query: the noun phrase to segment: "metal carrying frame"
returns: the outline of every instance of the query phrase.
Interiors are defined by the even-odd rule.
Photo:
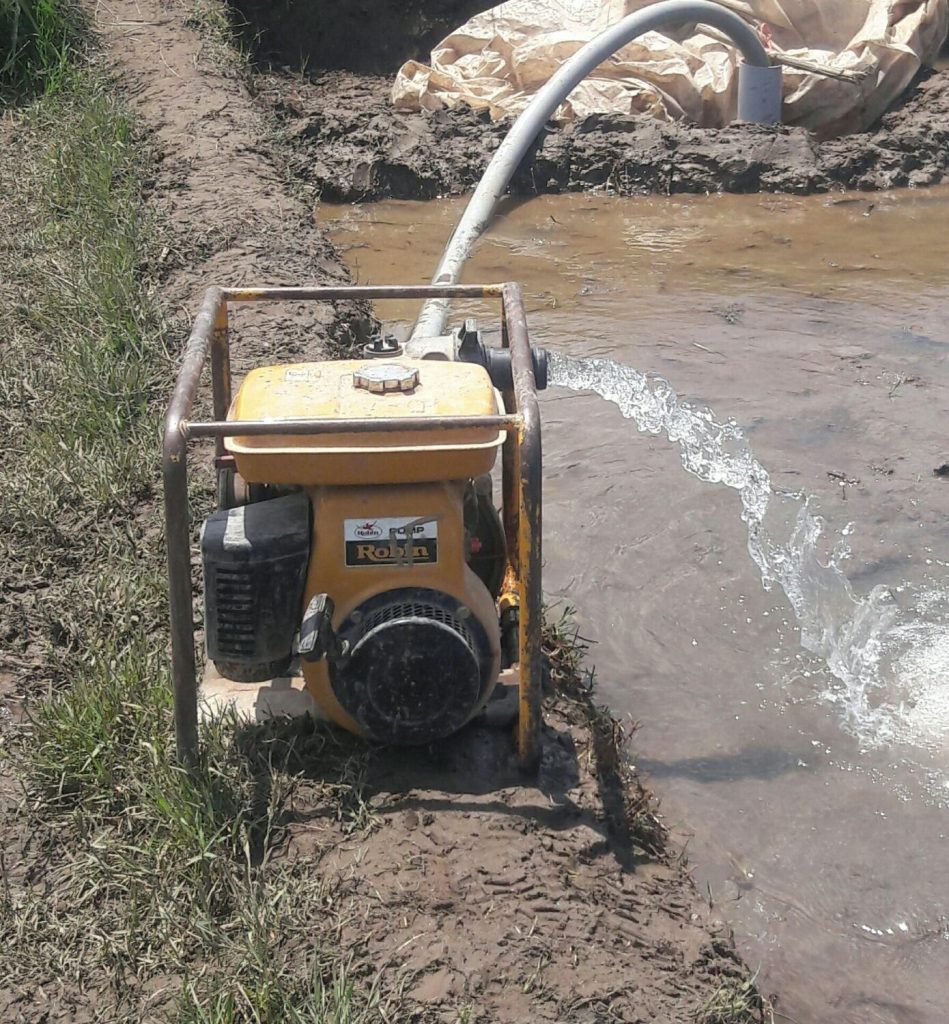
[[[503,520],[508,552],[506,582],[520,596],[517,751],[522,768],[533,771],[539,759],[541,718],[542,625],[541,552],[542,500],[542,452],[539,408],[522,294],[516,282],[489,285],[208,288],[194,323],[166,416],[163,445],[163,473],[171,635],[171,659],[177,756],[185,764],[194,764],[198,754],[198,683],[196,671],[187,458],[191,439],[215,437],[217,456],[223,456],[225,436],[273,436],[394,431],[435,431],[495,425],[507,432],[502,451]],[[230,363],[229,304],[288,301],[403,300],[434,298],[500,299],[502,345],[511,350],[513,388],[503,392],[505,414],[492,416],[418,417],[364,420],[312,419],[262,421],[227,421],[232,393]],[[214,421],[189,421],[210,350]]]

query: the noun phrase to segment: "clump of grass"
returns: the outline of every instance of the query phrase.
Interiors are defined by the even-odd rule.
[[[149,677],[156,667],[156,658],[139,637],[125,651],[105,651],[92,667],[78,667],[69,685],[36,705],[30,713],[29,779],[34,803],[46,813],[76,812],[78,818],[128,810],[131,796],[130,788],[139,786],[148,761],[168,752],[154,747],[167,734],[171,703],[163,672],[154,681]]]
[[[761,995],[757,987],[757,974],[747,978],[730,979],[718,987],[705,1002],[695,1018],[698,1024],[773,1024],[774,1016],[770,1002]]]
[[[380,998],[372,986],[367,997],[359,995],[360,982],[353,976],[351,965],[345,961],[328,967],[317,962],[302,976],[285,973],[282,968],[268,962],[256,964],[236,977],[214,979],[200,987],[189,983],[180,998],[174,1017],[176,1024],[318,1024],[366,1024],[386,1018],[380,1011]]]
[[[76,5],[70,0],[0,0],[0,98],[21,99],[57,86],[67,71],[71,55],[76,48],[80,30],[80,19]]]
[[[184,23],[199,32],[208,46],[208,55],[214,68],[220,72],[250,80],[251,50],[244,42],[249,28],[248,24],[226,0],[186,0],[189,10]]]

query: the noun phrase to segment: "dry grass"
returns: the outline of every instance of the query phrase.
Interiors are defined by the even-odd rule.
[[[185,15],[185,24],[199,33],[204,43],[203,56],[215,71],[243,79],[248,85],[252,84],[251,77],[252,49],[246,45],[248,26],[233,6],[220,0],[176,0]]]
[[[757,975],[743,980],[732,980],[722,985],[712,993],[699,1012],[696,1018],[697,1024],[774,1024],[774,1012],[770,1002],[759,993],[757,986]]]

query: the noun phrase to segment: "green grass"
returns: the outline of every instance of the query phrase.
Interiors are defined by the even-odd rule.
[[[16,193],[29,204],[27,230],[4,262],[16,288],[5,326],[12,358],[0,365],[0,386],[7,397],[7,427],[12,448],[0,467],[0,486],[9,493],[4,508],[13,529],[31,538],[39,530],[53,539],[88,519],[123,512],[150,492],[154,481],[155,403],[166,390],[170,366],[165,327],[142,279],[153,253],[155,235],[137,195],[141,185],[141,142],[102,82],[75,82],[63,93],[43,102],[31,114],[27,125],[44,150],[41,159],[27,170]]]
[[[0,0],[0,96],[9,100],[22,99],[57,86],[68,70],[71,56],[78,46],[80,19],[76,5],[70,0]]]
[[[335,965],[325,973],[318,962],[304,977],[285,976],[264,961],[242,975],[228,980],[226,985],[203,996],[190,985],[186,988],[176,1009],[178,1024],[271,1024],[317,1024],[361,1024],[382,1019],[379,1013],[380,1001],[373,991],[367,999],[360,998],[347,964]]]
[[[85,68],[64,73],[58,89],[20,110],[0,159],[0,182],[7,200],[0,211],[0,388],[6,398],[0,415],[0,590],[11,597],[2,608],[8,658],[33,668],[20,676],[31,698],[23,727],[5,735],[3,771],[15,770],[24,794],[20,816],[1,823],[0,970],[4,986],[41,994],[51,987],[79,1001],[92,986],[104,1020],[361,1022],[378,1003],[374,977],[340,947],[341,909],[308,865],[281,862],[286,815],[300,767],[319,754],[328,770],[321,794],[353,831],[373,827],[361,794],[364,760],[310,729],[240,729],[226,714],[205,726],[201,762],[188,772],[175,763],[167,647],[164,560],[157,482],[160,424],[173,370],[175,339],[185,337],[184,325],[166,323],[156,299],[163,228],[150,217],[144,193],[152,170],[149,150],[107,81]],[[17,857],[29,871],[7,871]]]

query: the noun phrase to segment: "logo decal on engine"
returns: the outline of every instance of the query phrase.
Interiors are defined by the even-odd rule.
[[[321,381],[322,376],[321,368],[289,366],[284,373],[284,380],[288,382],[305,382],[309,383]]]
[[[344,540],[347,566],[365,566],[429,564],[438,562],[438,523],[433,517],[406,516],[378,518],[350,519],[344,520]]]

